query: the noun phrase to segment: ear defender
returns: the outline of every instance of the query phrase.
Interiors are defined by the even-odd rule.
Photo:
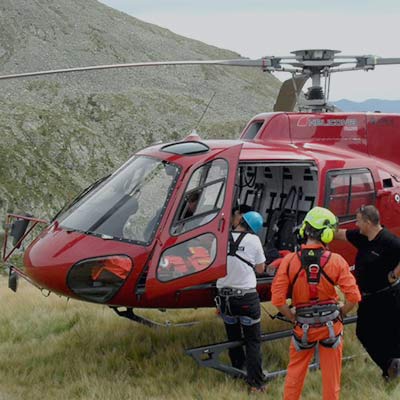
[[[327,244],[331,242],[334,238],[334,229],[330,228],[332,227],[327,227],[322,230],[320,238],[323,243]],[[306,223],[303,223],[299,230],[299,237],[303,239],[305,238],[305,235]]]
[[[322,243],[327,244],[331,242],[334,238],[335,230],[337,226],[338,221],[336,216],[329,210],[325,208],[321,207],[313,207],[306,215],[303,224],[300,229],[299,236],[302,238],[306,236],[306,229],[309,223],[309,226],[318,233],[312,233],[313,237],[321,241]]]
[[[321,241],[326,244],[330,243],[334,238],[334,231],[332,228],[328,227],[327,227],[322,231],[321,236]]]

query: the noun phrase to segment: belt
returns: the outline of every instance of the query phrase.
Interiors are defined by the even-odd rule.
[[[397,281],[390,285],[382,289],[380,289],[374,292],[362,292],[362,296],[364,297],[368,297],[369,296],[386,292],[392,289],[397,287],[400,283],[400,279],[397,280]]]
[[[235,288],[225,287],[226,288],[222,288],[218,289],[218,294],[221,296],[229,297],[232,296],[236,296],[238,297],[243,296],[250,293],[255,293],[257,292],[256,288],[246,289]]]

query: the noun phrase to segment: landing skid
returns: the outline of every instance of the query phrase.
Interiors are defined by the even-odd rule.
[[[172,323],[169,321],[162,323],[155,321],[149,319],[138,315],[133,312],[133,308],[126,307],[125,310],[120,310],[121,307],[109,307],[119,316],[124,317],[131,320],[153,328],[158,327],[187,327],[192,326],[198,323],[197,321],[188,322],[182,323]]]
[[[233,367],[231,365],[222,363],[219,358],[222,352],[235,347],[244,345],[244,340],[240,341],[230,341],[213,344],[207,346],[203,346],[186,350],[186,354],[194,358],[197,363],[201,366],[209,368],[212,368],[225,373],[232,377],[237,378],[246,379],[247,375],[246,371],[241,370]],[[292,335],[292,329],[269,333],[265,333],[261,335],[261,342],[268,342],[289,337]],[[264,370],[265,380],[268,381],[278,377],[286,375],[287,370],[282,370],[269,372]],[[314,361],[309,366],[310,370],[319,369],[319,361],[317,351],[317,355]],[[344,324],[350,324],[356,322],[357,316],[344,318]],[[344,360],[348,359],[353,357],[345,357]]]

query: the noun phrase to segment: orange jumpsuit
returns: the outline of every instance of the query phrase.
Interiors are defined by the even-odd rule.
[[[318,344],[323,387],[323,400],[339,400],[343,341],[339,346],[335,348],[328,348]],[[308,349],[297,351],[292,341],[290,347],[290,357],[284,389],[284,400],[295,400],[300,398],[305,379],[310,361],[314,355],[315,347]],[[330,257],[323,269],[331,280],[338,285],[345,296],[347,301],[357,303],[362,299],[354,277],[350,272],[348,263],[338,254],[332,252]],[[272,304],[278,307],[285,305],[289,288],[301,267],[301,262],[296,253],[289,253],[282,261],[272,285]],[[292,302],[293,306],[310,303],[309,285],[305,270],[301,270],[292,289]],[[338,301],[338,296],[334,286],[321,274],[319,283],[317,284],[318,298],[320,302]],[[308,343],[318,342],[329,338],[328,327],[324,325],[317,327],[310,327],[308,333]],[[333,326],[335,335],[341,334],[343,330],[343,325],[341,321],[336,321]],[[294,333],[300,338],[304,335],[301,327],[298,323],[294,329]],[[303,245],[301,249],[315,249],[322,248],[322,245]]]

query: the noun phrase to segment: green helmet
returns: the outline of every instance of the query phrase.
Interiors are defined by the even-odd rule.
[[[337,226],[338,222],[337,217],[329,210],[325,208],[319,207],[313,207],[306,215],[299,233],[300,237],[304,237],[307,223],[313,228],[318,231],[321,231],[320,238],[322,242],[326,244],[331,242],[334,237],[334,232]]]
[[[303,222],[308,222],[311,226],[317,230],[321,230],[327,227],[336,228],[337,222],[337,217],[329,210],[325,208],[321,207],[314,207],[307,213]]]

